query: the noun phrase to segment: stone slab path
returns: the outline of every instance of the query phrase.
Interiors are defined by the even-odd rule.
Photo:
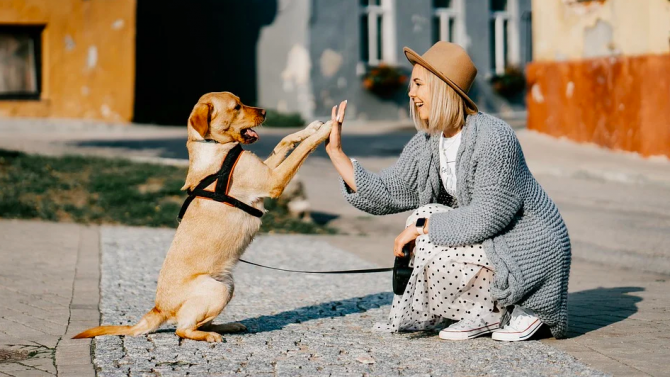
[[[75,376],[95,376],[90,356],[91,340],[75,341],[68,338],[88,327],[97,325],[99,320],[98,304],[99,300],[99,233],[97,227],[87,227],[79,225],[22,221],[0,220],[0,376],[43,376],[52,375]]]

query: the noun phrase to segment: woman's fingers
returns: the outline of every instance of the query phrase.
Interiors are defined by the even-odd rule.
[[[346,108],[347,100],[341,102],[338,109],[337,105],[332,108],[331,114],[331,118],[333,125],[329,139],[326,141],[326,145],[327,151],[339,151],[341,148],[341,129],[342,121],[344,118]]]
[[[406,244],[411,244],[417,238],[418,234],[412,227],[408,227],[395,239],[394,246],[394,255],[398,257],[403,257],[404,255],[402,250]]]
[[[347,107],[347,100],[340,102],[339,109],[337,119],[338,123],[342,123],[344,119],[346,107]]]
[[[402,249],[404,246],[406,242],[404,239],[403,234],[400,234],[396,239],[394,243],[394,248],[393,252],[396,257],[403,257]]]
[[[347,100],[343,100],[340,104],[333,107],[331,113],[331,119],[336,122],[341,124],[343,122],[347,105]]]

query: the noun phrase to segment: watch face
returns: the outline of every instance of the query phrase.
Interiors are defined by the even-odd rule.
[[[421,218],[417,219],[416,223],[416,227],[423,227],[425,225],[426,219],[424,218]]]

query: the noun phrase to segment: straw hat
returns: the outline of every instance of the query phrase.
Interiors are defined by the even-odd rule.
[[[419,64],[437,76],[444,81],[452,88],[465,100],[468,107],[474,111],[478,111],[476,104],[468,97],[467,93],[470,89],[477,73],[477,69],[465,50],[457,44],[441,41],[435,44],[421,56],[406,46],[403,50],[408,60],[413,64]]]

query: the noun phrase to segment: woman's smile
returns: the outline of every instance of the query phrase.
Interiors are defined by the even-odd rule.
[[[412,74],[410,90],[408,94],[417,110],[420,119],[427,121],[430,115],[430,105],[431,91],[426,79],[426,73],[424,69],[418,65],[413,68]]]

